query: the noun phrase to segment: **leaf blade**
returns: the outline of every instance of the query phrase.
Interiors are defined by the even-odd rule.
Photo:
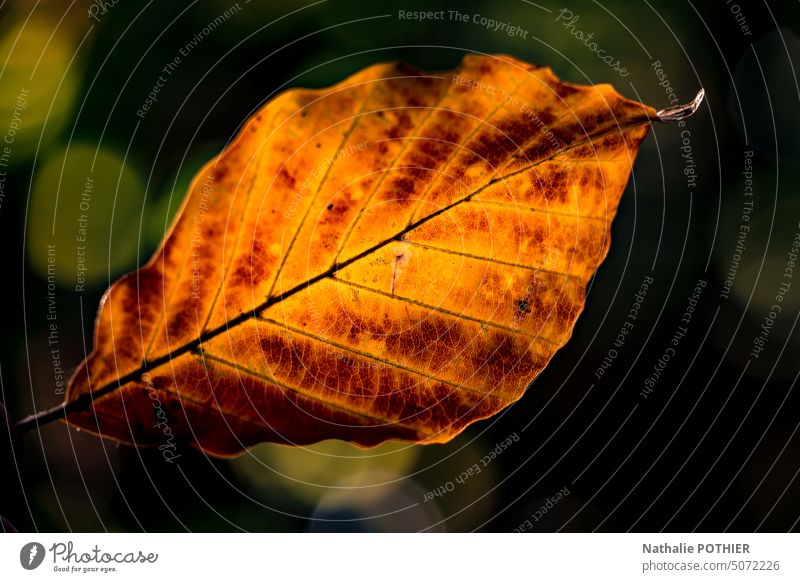
[[[199,173],[163,245],[147,265],[114,284],[102,301],[96,328],[95,349],[70,382],[67,401],[102,393],[87,410],[70,413],[69,421],[94,432],[137,444],[156,444],[165,437],[152,426],[154,399],[165,411],[171,433],[213,454],[232,454],[263,440],[304,443],[337,436],[368,446],[392,438],[444,443],[477,419],[488,417],[517,399],[569,336],[582,309],[586,283],[608,251],[610,225],[639,146],[656,112],[619,96],[610,86],[579,87],[562,83],[548,70],[504,57],[468,57],[457,71],[431,76],[398,64],[376,65],[327,90],[292,90],[271,101],[245,125],[236,141]]]

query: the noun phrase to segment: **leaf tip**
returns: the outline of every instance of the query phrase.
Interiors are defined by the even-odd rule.
[[[660,110],[656,113],[658,119],[663,122],[672,121],[680,121],[686,119],[691,116],[696,112],[703,101],[705,95],[705,91],[702,86],[692,101],[686,104],[671,107]]]

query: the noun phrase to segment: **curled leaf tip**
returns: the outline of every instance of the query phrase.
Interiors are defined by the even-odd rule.
[[[656,114],[658,119],[665,122],[670,121],[678,121],[686,119],[695,113],[704,99],[705,91],[702,87],[692,101],[686,104],[671,107],[660,110]]]

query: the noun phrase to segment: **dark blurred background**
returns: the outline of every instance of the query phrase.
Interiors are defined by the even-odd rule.
[[[502,53],[549,66],[564,79],[581,83],[611,82],[622,94],[660,108],[670,105],[671,90],[684,103],[704,86],[706,101],[685,127],[659,123],[643,144],[614,226],[612,251],[594,279],[574,337],[516,405],[494,419],[476,424],[450,444],[424,447],[393,443],[365,452],[334,440],[301,450],[265,444],[236,459],[220,461],[186,449],[178,467],[164,463],[158,451],[138,450],[88,436],[56,423],[22,437],[18,448],[3,447],[0,511],[17,530],[72,531],[418,531],[658,531],[784,531],[797,528],[800,515],[799,350],[800,272],[789,255],[800,225],[800,90],[795,65],[800,57],[800,13],[797,2],[604,0],[600,2],[497,0],[476,2],[232,1],[1,2],[0,12],[0,225],[3,304],[0,367],[2,401],[16,420],[62,401],[59,367],[65,379],[91,347],[91,331],[99,297],[111,281],[149,258],[196,171],[229,141],[252,111],[285,87],[330,85],[374,62],[400,59],[426,69],[452,69],[467,52]],[[83,258],[85,290],[76,292],[76,228],[87,176],[92,174],[91,241]],[[459,10],[469,21],[409,21],[398,18],[398,10]],[[625,344],[614,343],[644,280],[653,279]],[[164,67],[185,52],[146,115],[136,115]],[[629,72],[621,76],[570,31],[586,33]],[[472,21],[475,14],[520,27],[514,37]],[[698,281],[706,281],[688,326],[681,322]],[[766,318],[772,323],[762,353],[750,355]],[[479,460],[509,438],[512,442],[484,468]],[[686,328],[668,362],[660,364],[680,327]],[[781,312],[769,318],[782,282]],[[483,469],[465,479],[455,479],[476,463]],[[663,367],[651,392],[654,365]],[[568,30],[566,10],[579,17]]]

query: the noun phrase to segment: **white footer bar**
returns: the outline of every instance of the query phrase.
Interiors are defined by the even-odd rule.
[[[166,580],[168,576],[194,575],[200,580],[223,576],[231,582],[257,575],[259,580],[390,581],[414,582],[423,580],[486,581],[525,580],[663,580],[720,581],[800,581],[800,536],[789,534],[329,534],[0,534],[0,580],[109,580],[120,581]]]

